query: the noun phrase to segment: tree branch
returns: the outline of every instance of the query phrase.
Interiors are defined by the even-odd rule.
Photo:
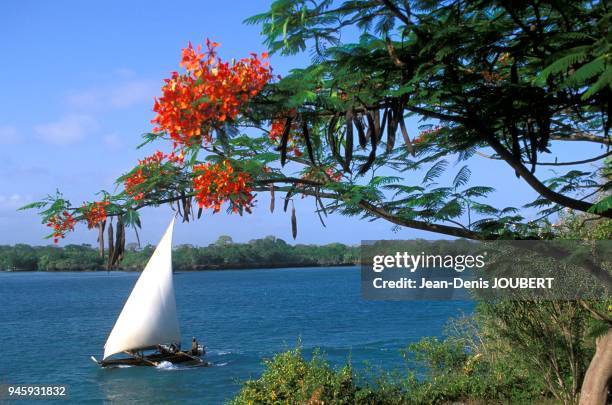
[[[429,222],[408,219],[399,217],[391,214],[382,208],[376,206],[371,203],[364,200],[361,200],[358,205],[373,215],[398,225],[416,229],[428,231],[446,235],[476,240],[493,240],[499,238],[495,235],[489,235],[477,233],[463,228],[450,226],[441,224],[427,223]]]
[[[550,138],[551,140],[562,141],[583,141],[597,143],[607,145],[611,145],[611,140],[607,138],[586,133],[582,132],[578,132],[576,133],[562,136],[560,135],[551,135]]]
[[[612,155],[612,151],[605,153],[592,158],[577,161],[565,162],[537,162],[536,165],[541,166],[570,166],[589,163],[597,161]],[[493,160],[502,160],[501,158],[486,154],[477,150],[475,153],[480,156]],[[522,159],[522,163],[528,163],[523,160]]]
[[[430,223],[425,221],[415,220],[404,218],[391,214],[383,208],[377,206],[372,203],[362,199],[358,203],[358,205],[373,216],[383,219],[400,226],[458,237],[475,240],[493,240],[499,238],[495,235],[488,235],[475,232],[462,227],[457,227],[441,224]],[[323,183],[293,178],[281,178],[279,179],[269,179],[259,180],[258,183],[262,185],[267,185],[277,182],[284,183],[302,183],[317,186],[323,186]],[[300,189],[299,193],[317,197],[335,200],[341,200],[343,196],[339,194],[329,193],[306,189]],[[255,189],[258,191],[266,191],[267,188]],[[282,189],[279,191],[288,191]]]
[[[412,24],[409,18],[405,15],[394,5],[392,1],[388,0],[378,0],[388,9],[398,18],[408,26],[412,25]]]
[[[495,136],[487,132],[483,132],[483,136],[487,142],[500,157],[503,160],[507,163],[536,191],[542,196],[555,203],[580,211],[587,212],[594,204],[587,202],[571,198],[552,190],[545,185],[527,169],[520,160],[516,160],[510,152],[499,142]],[[612,218],[612,210],[607,210],[599,215],[606,217]]]

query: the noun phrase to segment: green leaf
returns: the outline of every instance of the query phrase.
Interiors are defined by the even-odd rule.
[[[587,51],[585,47],[579,47],[581,48],[576,48],[570,53],[558,59],[542,71],[534,80],[535,84],[542,85],[546,83],[546,81],[551,74],[561,73],[565,72],[569,69],[571,65],[578,63],[586,59],[587,55]]]
[[[17,210],[19,211],[31,209],[40,209],[45,207],[49,203],[46,201],[42,201],[40,202],[34,202],[23,206],[18,208]]]
[[[592,206],[589,210],[590,213],[599,214],[612,210],[612,196],[607,196]]]
[[[437,162],[426,172],[426,173],[423,179],[422,183],[427,183],[431,182],[442,174],[443,174],[446,169],[449,163],[445,160],[441,160]]]
[[[612,67],[608,67],[600,76],[598,80],[581,96],[582,100],[587,100],[595,94],[602,90],[607,86],[608,88],[612,88]]]
[[[471,172],[468,166],[464,165],[459,171],[455,177],[453,181],[453,187],[456,189],[464,185],[468,182],[471,175]]]

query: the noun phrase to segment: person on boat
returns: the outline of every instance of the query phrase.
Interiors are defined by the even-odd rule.
[[[169,352],[173,354],[177,352],[180,349],[173,343],[171,343],[169,347]]]
[[[192,338],[192,342],[191,353],[194,355],[199,355],[199,346],[197,341],[195,337]]]

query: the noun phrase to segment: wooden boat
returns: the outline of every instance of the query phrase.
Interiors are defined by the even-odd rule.
[[[198,345],[198,350],[180,351],[181,337],[177,314],[173,282],[172,259],[172,235],[174,223],[174,218],[167,229],[129,296],[105,344],[103,359],[99,361],[92,356],[93,360],[102,367],[126,365],[156,366],[165,361],[173,363],[183,363],[187,362],[203,365],[207,363],[200,357],[205,354],[203,347]],[[123,353],[128,357],[113,358],[111,357]]]

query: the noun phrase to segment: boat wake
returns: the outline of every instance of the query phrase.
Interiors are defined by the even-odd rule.
[[[174,370],[178,369],[178,367],[172,363],[168,361],[161,361],[156,367],[157,369],[166,370]]]
[[[213,356],[221,356],[233,354],[239,354],[239,352],[238,351],[228,350],[216,350],[212,349],[207,351],[207,354]]]

